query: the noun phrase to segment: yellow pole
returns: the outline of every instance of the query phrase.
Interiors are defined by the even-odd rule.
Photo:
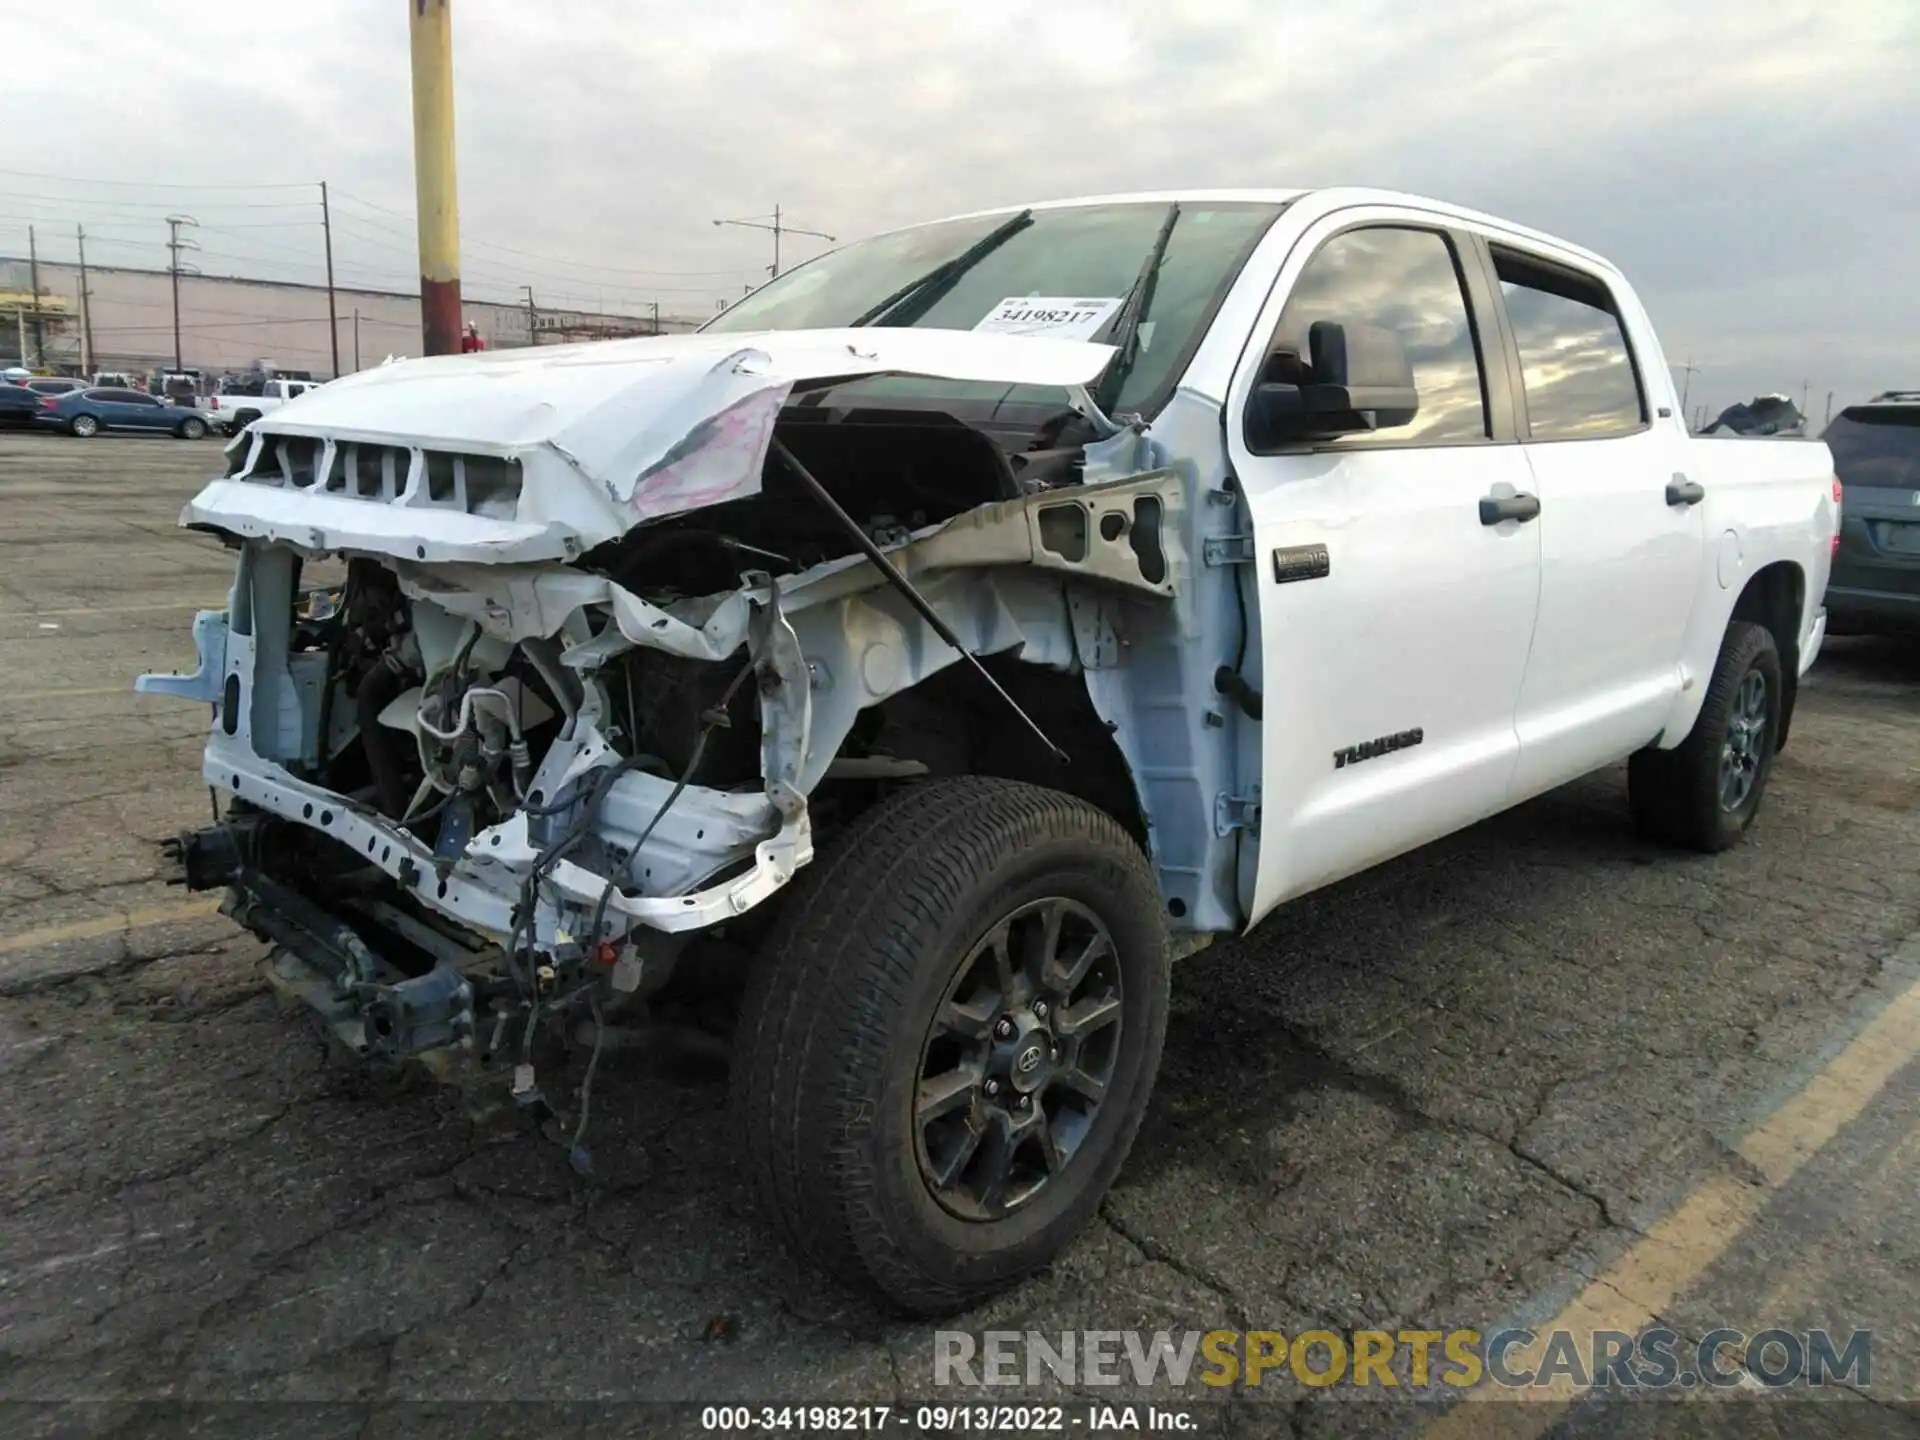
[[[408,0],[411,42],[413,114],[424,353],[431,355],[458,353],[461,315],[452,56],[451,0]]]

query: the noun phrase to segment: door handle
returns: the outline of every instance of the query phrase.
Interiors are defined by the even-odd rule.
[[[1537,517],[1541,511],[1541,503],[1536,496],[1526,493],[1520,493],[1507,497],[1483,497],[1479,502],[1479,512],[1481,523],[1488,526],[1496,525],[1508,520],[1527,522]]]
[[[1668,506],[1681,505],[1691,506],[1701,502],[1705,495],[1704,489],[1699,483],[1690,481],[1682,474],[1676,473],[1665,488],[1665,498]]]

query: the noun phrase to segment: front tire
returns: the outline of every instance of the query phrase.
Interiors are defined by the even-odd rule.
[[[1728,627],[1698,718],[1683,743],[1671,751],[1643,750],[1629,760],[1629,799],[1637,829],[1649,839],[1711,853],[1727,849],[1740,839],[1757,814],[1777,749],[1784,693],[1779,653],[1771,632],[1755,623],[1736,621]]]
[[[196,418],[189,418],[181,424],[178,433],[181,438],[196,441],[204,437],[207,432],[207,427],[204,422]]]
[[[76,415],[69,423],[70,433],[79,438],[91,438],[98,434],[101,427],[97,419],[89,415]]]
[[[732,1104],[743,1163],[760,1209],[800,1255],[900,1311],[946,1314],[1030,1274],[1056,1257],[1090,1218],[1124,1161],[1146,1107],[1166,1030],[1169,952],[1155,877],[1137,843],[1110,817],[1072,796],[1009,781],[968,777],[923,783],[873,808],[796,881],[747,989],[736,1039]]]

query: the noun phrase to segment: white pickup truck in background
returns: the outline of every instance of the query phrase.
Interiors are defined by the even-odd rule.
[[[1815,653],[1841,497],[1823,444],[1689,438],[1657,338],[1625,277],[1596,254],[1494,218],[1400,194],[1342,189],[1112,196],[960,217],[859,241],[785,273],[696,334],[410,361],[350,375],[264,416],[181,518],[238,544],[231,609],[198,616],[196,675],[142,677],[139,688],[214,706],[202,773],[228,800],[224,818],[177,841],[188,885],[227,891],[226,912],[276,945],[272,976],[369,1060],[509,1075],[521,1104],[551,1116],[595,1073],[564,1037],[602,1037],[683,983],[750,961],[734,1046],[735,1138],[750,1188],[784,1236],[829,1271],[913,1312],[952,1310],[1047,1263],[1088,1219],[1123,1162],[1150,1093],[1166,1024],[1171,957],[1254,925],[1286,902],[1597,769],[1626,761],[1631,819],[1650,840],[1717,851],[1751,824]],[[344,556],[346,584],[303,597],[303,562]],[[586,1091],[566,1121],[575,1164],[585,1166]]]
[[[266,379],[237,391],[225,391],[201,398],[199,403],[210,425],[223,433],[234,433],[286,403],[318,387],[323,382],[303,380]]]

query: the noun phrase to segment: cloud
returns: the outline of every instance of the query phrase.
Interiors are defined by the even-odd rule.
[[[753,280],[770,255],[766,236],[709,222],[782,209],[797,224],[849,238],[913,220],[1046,196],[1180,185],[1378,183],[1475,205],[1604,251],[1637,280],[1673,360],[1695,357],[1694,399],[1719,404],[1802,381],[1849,396],[1906,378],[1920,293],[1920,185],[1909,159],[1920,130],[1920,11],[1907,0],[1849,4],[1496,3],[1480,6],[1227,0],[1187,8],[1122,0],[755,0],[691,7],[674,0],[495,1],[455,9],[462,218],[470,289],[509,296],[524,282],[551,296],[703,313]],[[64,0],[0,95],[0,125],[25,142],[18,167],[65,176],[179,183],[331,181],[343,193],[335,257],[354,278],[401,283],[415,271],[407,222],[411,192],[411,120],[404,10],[391,0],[262,7],[247,0],[200,0],[190,15],[113,0]],[[17,249],[24,220],[134,221],[166,191],[114,190],[0,176],[0,249]],[[316,212],[211,209],[237,192],[181,191],[227,224],[218,249],[311,278],[318,260]],[[821,242],[793,237],[782,259],[805,259]]]

